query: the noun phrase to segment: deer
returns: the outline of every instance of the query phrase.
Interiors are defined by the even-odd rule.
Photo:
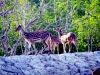
[[[95,69],[97,70],[92,71],[92,75],[100,75],[100,68]]]
[[[33,44],[33,48],[36,50],[34,43],[35,44],[37,42],[42,42],[43,46],[44,44],[44,49],[48,47],[49,47],[49,51],[50,50],[49,41],[51,39],[50,35],[51,35],[48,31],[40,30],[35,31],[31,32],[28,32],[24,31],[24,30],[20,24],[16,29],[15,31],[18,32],[16,31],[20,31],[22,35],[22,36],[28,44],[28,48],[30,49],[32,44]]]
[[[50,49],[54,55],[55,49],[57,46],[57,52],[59,55],[59,46],[60,42],[59,38],[54,35],[51,35],[50,45]]]
[[[76,42],[76,35],[72,32],[68,32],[67,34],[63,34],[61,30],[63,28],[61,27],[57,27],[52,29],[58,33],[58,36],[60,40],[63,45],[63,49],[65,54],[66,52],[65,47],[66,49],[66,44],[68,44],[69,48],[69,49],[68,53],[70,53],[72,48],[72,42],[76,47],[77,53],[78,51],[78,50]]]

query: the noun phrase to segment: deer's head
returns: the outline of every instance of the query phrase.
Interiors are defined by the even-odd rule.
[[[17,32],[18,31],[22,30],[22,26],[20,24],[16,29],[15,31]]]
[[[60,32],[61,32],[62,27],[57,27],[52,29],[55,31]]]

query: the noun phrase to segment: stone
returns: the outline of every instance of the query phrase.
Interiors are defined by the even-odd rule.
[[[0,59],[0,75],[91,75],[93,72],[93,75],[97,75],[96,74],[99,73],[98,75],[100,75],[100,69],[99,71],[98,68],[100,68],[100,52],[98,51],[94,51],[96,52],[80,52],[72,53],[56,54],[49,54],[51,55],[46,54],[38,55],[40,54],[36,55],[21,55],[17,56],[19,55],[14,56],[4,57],[1,56]]]

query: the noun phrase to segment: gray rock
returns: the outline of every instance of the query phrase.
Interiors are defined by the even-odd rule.
[[[74,53],[58,54],[53,54],[47,55],[49,54],[37,55],[27,55],[25,56],[26,55],[14,56],[4,57],[0,57],[0,75],[91,75],[93,70],[98,69],[96,68],[100,68],[100,52],[98,51],[94,52],[78,52]]]

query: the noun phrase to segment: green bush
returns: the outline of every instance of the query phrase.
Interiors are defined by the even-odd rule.
[[[4,56],[4,53],[1,49],[0,52],[0,56]]]

